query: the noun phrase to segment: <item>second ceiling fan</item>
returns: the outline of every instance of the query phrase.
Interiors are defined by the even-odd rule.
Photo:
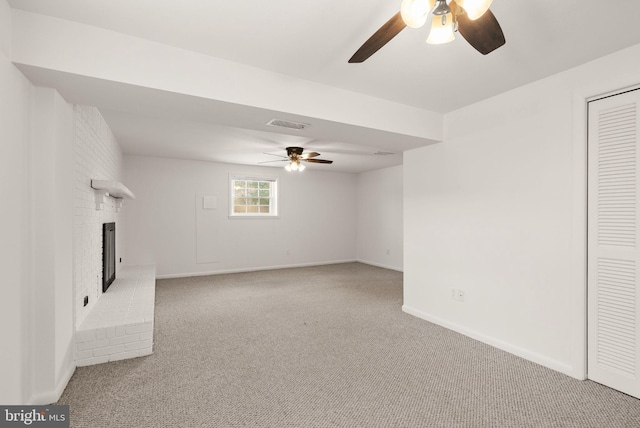
[[[489,8],[493,0],[402,0],[400,10],[365,42],[347,62],[352,63],[362,63],[392,39],[406,27],[417,28],[424,26],[430,16],[432,20],[431,29],[427,42],[433,44],[447,43],[455,38],[455,31],[459,32],[468,43],[481,53],[485,55],[504,45],[506,41],[499,23]]]

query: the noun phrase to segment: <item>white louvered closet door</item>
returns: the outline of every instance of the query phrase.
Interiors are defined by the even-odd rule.
[[[640,119],[640,91],[636,90],[589,103],[588,152],[589,156],[588,207],[588,378],[633,396],[640,398],[640,291],[638,286],[640,269],[640,243],[638,226],[640,194],[639,129]]]

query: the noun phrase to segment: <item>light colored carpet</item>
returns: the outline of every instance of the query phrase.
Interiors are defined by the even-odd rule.
[[[58,404],[70,404],[72,427],[523,427],[640,427],[640,401],[593,382],[579,381],[401,312],[403,274],[357,263],[349,264],[157,281],[154,355],[78,369]]]

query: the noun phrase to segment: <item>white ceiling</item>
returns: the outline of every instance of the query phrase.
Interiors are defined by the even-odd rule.
[[[453,43],[437,46],[424,44],[428,30],[406,29],[363,64],[347,64],[348,59],[362,43],[398,10],[400,0],[272,0],[268,1],[172,0],[8,0],[12,7],[104,28],[264,69],[440,113],[445,113],[589,61],[640,42],[640,1],[622,0],[613,3],[591,0],[495,0],[491,9],[500,22],[507,40],[506,45],[486,56],[479,54],[459,36]],[[109,91],[89,90],[101,84],[39,70],[22,70],[29,78],[58,88],[68,100],[98,106],[126,153],[253,164],[272,158],[262,152],[281,153],[286,145],[301,145],[335,161],[330,170],[358,172],[402,163],[400,151],[431,143],[409,139],[394,145],[398,137],[322,124],[302,137],[292,132],[274,133],[264,129],[243,128],[242,121],[211,121],[198,114],[196,107],[201,104],[184,97],[180,100],[182,114],[155,103],[144,102],[145,93],[132,91],[129,95],[141,103],[138,109],[105,99]],[[391,151],[397,155],[374,156],[375,151]]]

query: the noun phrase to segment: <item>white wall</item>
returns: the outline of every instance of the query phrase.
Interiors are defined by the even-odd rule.
[[[125,202],[123,210],[124,237],[123,264],[130,265],[156,263],[158,276],[185,276],[199,274],[356,260],[356,175],[350,174],[307,170],[302,173],[288,173],[282,168],[274,168],[134,156],[124,156],[124,183],[137,195],[135,200]],[[276,219],[228,219],[228,213],[229,173],[279,177],[280,217]],[[208,213],[209,217],[199,230],[196,226],[196,205],[197,195],[215,195],[218,208]],[[210,234],[211,239],[204,243],[217,261],[210,263],[196,263],[197,230]]]
[[[586,182],[585,97],[640,81],[640,45],[451,113],[445,117],[445,142],[405,153],[404,171],[405,269],[404,309],[408,312],[454,329],[578,378],[585,376],[585,247],[586,225],[585,196]],[[449,294],[452,288],[465,290],[465,302],[453,301]]]
[[[386,268],[402,271],[403,267],[403,215],[402,211],[403,203],[403,172],[402,165],[358,174],[357,179],[357,257],[359,261]]]
[[[11,28],[11,12],[7,3],[3,0],[0,3],[0,104],[0,169],[1,173],[0,188],[3,202],[0,206],[0,267],[3,276],[0,285],[0,335],[2,342],[0,349],[0,404],[16,404],[24,402],[28,399],[30,378],[28,367],[29,346],[28,311],[29,274],[28,269],[29,249],[29,143],[30,102],[31,86],[10,62]]]
[[[0,211],[0,268],[3,274],[0,289],[0,335],[2,342],[0,349],[0,404],[44,404],[56,401],[75,369],[71,344],[74,334],[72,303],[71,259],[72,243],[71,235],[72,213],[72,108],[54,90],[33,87],[10,62],[11,10],[4,0],[0,4],[0,156],[0,192],[3,198]]]
[[[122,235],[120,222],[121,214],[117,212],[114,198],[106,198],[104,209],[96,210],[95,192],[91,185],[91,179],[118,181],[122,182],[123,165],[122,152],[114,136],[98,110],[94,107],[75,105],[74,110],[75,125],[74,132],[74,162],[75,166],[74,207],[74,227],[73,231],[74,247],[73,261],[74,279],[74,305],[76,316],[76,327],[79,327],[102,294],[102,224],[116,221],[116,262],[120,256],[120,243]],[[84,296],[89,296],[89,304],[84,307]],[[120,263],[115,263],[118,271]]]
[[[38,403],[49,403],[57,400],[75,369],[73,350],[74,330],[72,264],[73,172],[73,107],[64,101],[55,90],[47,88],[35,88],[33,94],[31,136],[31,227],[32,245],[30,257],[32,286],[29,301],[32,311],[33,325],[31,347],[32,358],[33,390],[31,401]]]

